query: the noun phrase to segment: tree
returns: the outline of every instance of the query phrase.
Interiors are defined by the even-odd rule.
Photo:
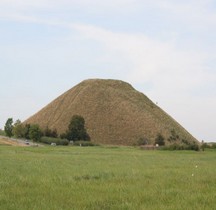
[[[90,140],[90,137],[87,132],[85,128],[85,121],[83,117],[79,115],[74,115],[72,118],[68,127],[68,131],[66,132],[66,136],[68,140],[75,140],[73,141],[82,140],[86,141]]]
[[[30,125],[29,131],[29,135],[30,139],[32,139],[34,141],[39,141],[42,135],[42,133],[40,129],[39,125],[35,124],[31,124],[33,125]]]
[[[25,126],[23,125],[19,119],[14,123],[13,132],[12,130],[13,135],[17,137],[18,138],[20,138],[25,137],[26,131],[27,130]]]
[[[29,124],[25,124],[25,133],[24,137],[27,139],[30,139],[29,132],[31,125]]]
[[[54,129],[52,130],[47,126],[43,133],[44,135],[44,136],[57,138],[58,136],[57,129]]]
[[[161,146],[165,145],[165,142],[164,137],[160,134],[158,134],[155,140],[155,144],[159,144],[157,145]]]
[[[8,120],[7,120],[5,125],[4,128],[6,135],[6,136],[10,137],[14,134],[12,133],[13,129],[13,118],[8,118]]]

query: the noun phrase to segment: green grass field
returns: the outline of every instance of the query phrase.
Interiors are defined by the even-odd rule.
[[[137,148],[121,147],[117,148],[99,147],[25,147],[0,146],[0,209],[5,210],[70,210],[88,209],[101,210],[107,209],[114,210],[128,209],[165,210],[204,210],[216,208],[216,187],[216,151],[197,152],[191,151],[145,151]]]

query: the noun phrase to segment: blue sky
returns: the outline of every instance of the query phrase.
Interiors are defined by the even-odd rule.
[[[0,128],[3,128],[6,121],[9,117],[24,120],[38,111],[48,103],[67,90],[83,80],[90,78],[109,78],[123,80],[130,83],[138,90],[145,94],[180,123],[199,140],[216,141],[216,45],[216,3],[212,0],[189,0],[185,1],[169,0],[111,0],[107,1],[91,0],[58,0],[54,1],[48,0],[0,0],[0,89]]]

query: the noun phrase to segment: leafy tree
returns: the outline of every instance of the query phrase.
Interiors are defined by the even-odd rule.
[[[5,125],[4,128],[6,135],[7,136],[11,137],[13,135],[12,130],[13,132],[13,118],[8,118],[8,120],[7,120]]]
[[[157,145],[161,146],[165,145],[165,142],[164,137],[160,134],[158,134],[155,140],[155,144],[159,144]]]
[[[68,131],[66,132],[66,136],[68,140],[75,140],[73,141],[82,140],[86,141],[90,140],[90,137],[87,132],[85,128],[85,121],[83,117],[79,115],[74,115],[72,118],[68,127]]]
[[[39,141],[42,135],[42,133],[40,129],[39,125],[35,124],[31,124],[33,125],[30,125],[29,131],[29,135],[30,139],[32,139],[34,141]]]
[[[29,124],[25,124],[25,133],[24,137],[27,139],[30,139],[29,132],[31,125]]]
[[[25,137],[26,129],[26,127],[22,124],[20,120],[19,119],[14,123],[13,132],[12,130],[13,135],[17,137],[18,138],[20,138]]]

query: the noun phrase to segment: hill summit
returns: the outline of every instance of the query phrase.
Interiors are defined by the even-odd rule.
[[[118,80],[90,79],[89,80],[85,80],[72,88],[57,98],[37,113],[25,121],[25,123],[38,124],[42,128],[46,128],[47,126],[52,129],[56,129],[59,134],[65,132],[73,115],[77,114],[83,116],[85,120],[87,130],[93,142],[103,144],[128,145],[135,145],[141,138],[145,138],[148,142],[150,144],[154,143],[156,136],[159,134],[163,135],[167,144],[174,139],[177,141],[196,142],[197,140],[190,134],[178,123],[142,93],[137,91],[128,83]]]

